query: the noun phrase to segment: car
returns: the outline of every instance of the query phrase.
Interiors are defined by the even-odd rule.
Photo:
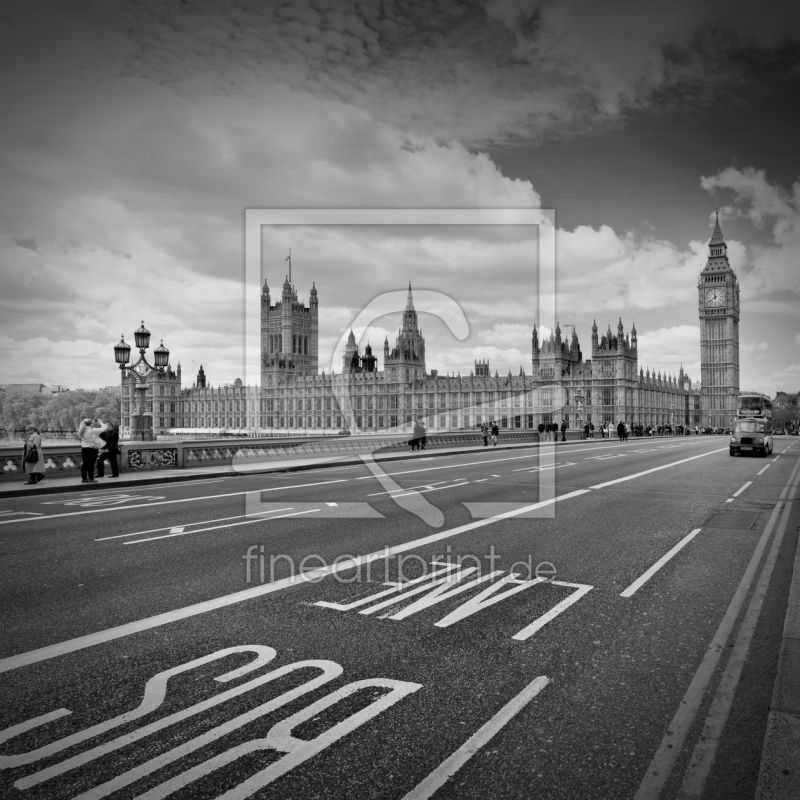
[[[350,430],[346,429],[341,429],[340,431],[339,429],[338,435],[351,435],[351,434]]]
[[[756,419],[742,419],[737,421],[729,441],[729,448],[730,456],[746,454],[757,454],[764,457],[773,452],[774,444],[772,430],[768,421]]]

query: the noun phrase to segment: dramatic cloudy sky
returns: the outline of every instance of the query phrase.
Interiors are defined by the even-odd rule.
[[[575,325],[587,358],[593,318],[601,329],[637,323],[642,366],[700,377],[697,289],[716,204],[742,290],[741,384],[764,391],[800,390],[800,184],[796,121],[800,82],[800,5],[782,2],[509,0],[238,2],[87,2],[6,4],[0,16],[0,383],[37,381],[89,388],[118,383],[111,346],[144,319],[157,340],[163,338],[190,385],[201,362],[215,385],[243,375],[244,213],[245,208],[551,208],[557,216],[558,319]],[[534,237],[527,229],[450,227],[424,229],[302,228],[264,231],[263,270],[275,297],[280,291],[291,246],[294,284],[304,300],[314,280],[319,291],[322,362],[359,310],[380,292],[415,287],[447,293],[464,308],[471,334],[459,343],[434,317],[422,316],[429,368],[468,373],[476,358],[488,358],[501,373],[530,366],[530,331],[536,319]],[[394,335],[398,320],[387,316],[366,334],[381,358],[383,336]]]

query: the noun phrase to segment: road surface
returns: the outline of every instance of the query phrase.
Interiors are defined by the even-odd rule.
[[[797,537],[798,439],[778,436],[772,457],[730,458],[724,436],[582,442],[547,448],[497,449],[292,473],[251,475],[139,487],[25,497],[0,500],[3,631],[0,654],[3,686],[0,795],[11,798],[193,797],[326,798],[752,798],[755,788]]]

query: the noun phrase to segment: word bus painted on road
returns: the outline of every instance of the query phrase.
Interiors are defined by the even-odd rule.
[[[297,661],[259,675],[243,684],[203,699],[179,711],[154,719],[154,713],[164,702],[171,677],[236,654],[251,653],[256,656],[248,663],[213,679],[223,684],[262,668],[276,658],[277,650],[260,644],[226,648],[158,673],[147,680],[139,707],[25,752],[0,756],[0,770],[8,770],[26,766],[83,743],[100,738],[96,744],[16,780],[13,786],[21,791],[47,782],[123,748],[130,747],[144,738],[208,711],[291,673],[309,672],[306,681],[190,739],[185,738],[191,728],[178,726],[172,740],[145,762],[117,775],[108,776],[108,759],[96,773],[103,782],[77,795],[82,800],[97,800],[104,798],[232,732],[249,724],[340,677],[344,668],[329,660]],[[252,753],[271,750],[282,756],[220,796],[224,798],[244,798],[250,796],[377,716],[405,697],[423,688],[419,683],[379,678],[354,681],[334,690],[290,715],[266,730],[259,725],[260,736],[234,746],[165,780],[138,797],[153,800],[165,797]],[[329,725],[310,739],[297,738],[292,734],[298,727],[359,692],[369,703],[356,703],[357,711],[351,711],[352,703],[337,715],[328,711]],[[71,714],[70,710],[62,708],[17,724],[0,732],[0,745],[26,732]],[[104,734],[141,718],[141,726],[110,739]]]

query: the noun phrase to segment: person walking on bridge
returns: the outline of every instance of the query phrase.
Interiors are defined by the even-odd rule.
[[[27,438],[24,446],[23,459],[23,468],[28,477],[26,485],[36,484],[45,477],[45,463],[41,443],[41,435],[39,430],[36,426],[30,425],[26,427]]]

